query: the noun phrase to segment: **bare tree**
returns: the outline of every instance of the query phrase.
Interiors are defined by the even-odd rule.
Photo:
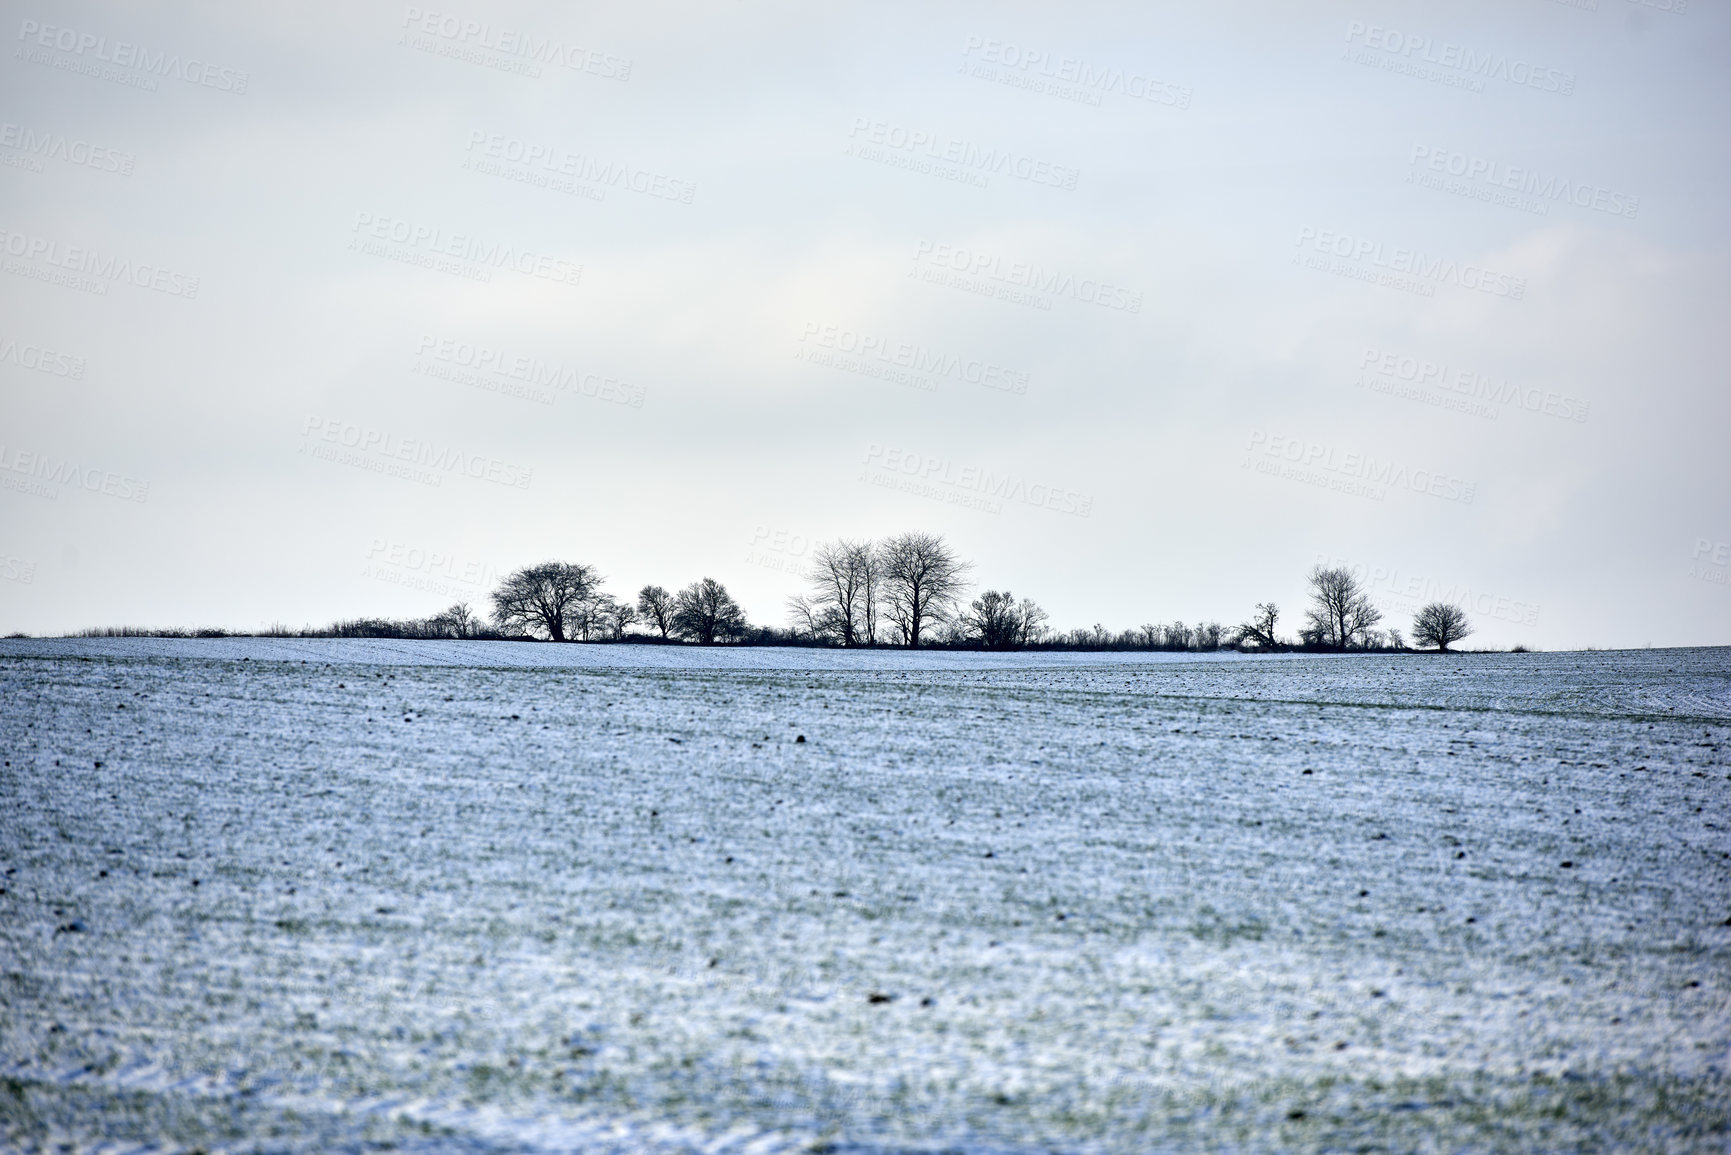
[[[657,585],[649,584],[641,588],[638,596],[636,606],[638,612],[657,629],[664,640],[668,638],[673,625],[673,617],[675,609],[675,599],[666,589]]]
[[[1271,648],[1278,645],[1275,630],[1280,611],[1275,603],[1257,603],[1254,613],[1248,621],[1236,627],[1239,642],[1252,641],[1260,647]]]
[[[828,625],[824,618],[824,612],[815,605],[810,598],[803,595],[789,596],[787,603],[793,631],[796,635],[803,633],[815,640],[821,638],[830,631]]]
[[[599,596],[580,601],[567,616],[565,625],[566,633],[571,640],[588,641],[601,632],[598,620]]]
[[[1212,651],[1220,648],[1222,629],[1218,622],[1198,623],[1195,629],[1193,637],[1195,648],[1200,651]]]
[[[1100,623],[1096,623],[1092,628],[1075,628],[1060,637],[1061,642],[1078,648],[1099,649],[1109,648],[1115,637]]]
[[[1381,613],[1370,602],[1367,594],[1351,571],[1345,567],[1329,568],[1318,565],[1307,575],[1312,587],[1313,606],[1307,611],[1307,628],[1303,632],[1306,639],[1318,644],[1342,649],[1364,644],[1368,632],[1381,618]]]
[[[428,632],[437,637],[464,639],[474,637],[480,626],[467,602],[459,602],[427,620]]]
[[[637,612],[632,604],[620,601],[609,595],[603,595],[595,602],[594,627],[609,640],[618,641],[623,638],[626,630],[637,618]]]
[[[815,551],[809,578],[813,587],[807,621],[814,634],[831,634],[844,646],[868,645],[875,641],[877,584],[879,559],[872,544],[840,540],[822,544]],[[796,615],[803,611],[795,607]]]
[[[1460,641],[1473,632],[1465,613],[1459,606],[1442,602],[1433,602],[1422,607],[1415,616],[1412,629],[1415,644],[1419,646],[1436,646],[1440,652],[1446,652],[1450,644]]]
[[[956,602],[965,586],[965,576],[972,566],[958,559],[940,536],[923,533],[908,533],[886,540],[879,550],[882,578],[884,616],[890,620],[903,643],[910,648],[917,648],[922,634],[928,626],[949,620],[953,615]]]
[[[500,628],[543,634],[552,641],[564,642],[572,628],[578,628],[597,594],[601,578],[592,566],[550,561],[521,569],[505,577],[491,596],[494,620]]]
[[[681,635],[705,645],[713,644],[715,640],[736,637],[746,629],[745,614],[720,583],[711,578],[705,577],[687,587],[677,595],[672,625]]]
[[[873,543],[860,543],[866,554],[861,563],[864,580],[862,591],[862,640],[865,645],[876,646],[879,641],[879,614],[882,604],[884,588],[884,575],[881,550]]]
[[[1029,598],[1023,598],[1017,609],[1017,632],[1016,645],[1024,647],[1039,642],[1047,632],[1048,614]]]
[[[972,602],[970,608],[959,615],[958,622],[962,636],[989,649],[1008,649],[1020,644],[1023,634],[1021,613],[1012,593],[987,590]]]
[[[1373,626],[1382,619],[1382,613],[1370,601],[1367,593],[1362,593],[1352,603],[1344,634],[1345,644],[1351,646],[1356,640],[1359,645],[1367,644],[1366,640]]]
[[[1193,635],[1191,630],[1183,621],[1179,620],[1172,623],[1164,628],[1163,633],[1165,646],[1170,649],[1183,650],[1190,648]]]

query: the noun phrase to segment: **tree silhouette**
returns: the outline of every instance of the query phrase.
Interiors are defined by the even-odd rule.
[[[1303,631],[1305,638],[1315,644],[1342,649],[1365,642],[1368,632],[1381,618],[1381,613],[1373,606],[1358,580],[1348,568],[1328,568],[1318,565],[1307,575],[1312,587],[1313,606],[1307,611],[1307,628]]]
[[[736,637],[746,629],[745,615],[728,593],[723,585],[711,578],[705,577],[687,587],[677,595],[672,622],[674,628],[683,636],[705,645],[713,644],[715,640]]]
[[[970,607],[959,616],[958,623],[966,637],[988,649],[1009,649],[1023,643],[1024,632],[1022,615],[1012,593],[987,590],[972,602]]]
[[[675,610],[675,599],[666,589],[657,585],[647,584],[639,592],[636,607],[643,618],[655,626],[664,640],[668,638],[673,626],[673,618]]]
[[[1247,640],[1254,641],[1258,646],[1270,648],[1277,646],[1275,630],[1280,611],[1275,603],[1257,603],[1254,613],[1249,620],[1237,627],[1240,642]]]
[[[946,621],[953,615],[955,604],[965,585],[965,576],[971,565],[958,559],[940,536],[922,533],[907,533],[887,540],[879,549],[883,579],[885,616],[891,621],[904,644],[910,648],[917,648],[922,634],[928,626]]]
[[[1413,624],[1414,643],[1419,646],[1436,646],[1440,652],[1446,652],[1450,644],[1461,640],[1473,632],[1465,613],[1459,606],[1442,602],[1433,602],[1422,607],[1415,616]]]
[[[598,594],[601,577],[592,566],[550,561],[521,569],[507,576],[492,596],[494,621],[502,629],[544,634],[550,641],[566,642],[568,632],[579,628],[586,612]]]
[[[845,646],[871,645],[875,639],[880,559],[871,542],[838,541],[821,544],[815,552],[809,578],[814,590],[805,606],[795,603],[795,612],[803,617],[813,633],[830,635]]]

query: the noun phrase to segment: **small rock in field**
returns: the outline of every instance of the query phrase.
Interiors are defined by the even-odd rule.
[[[867,1000],[869,1004],[884,1004],[892,1001],[893,996],[877,991],[868,993]]]

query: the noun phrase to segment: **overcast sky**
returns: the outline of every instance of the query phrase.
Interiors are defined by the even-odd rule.
[[[813,541],[924,529],[947,535],[987,586],[1037,599],[1059,627],[1240,619],[1271,598],[1296,628],[1307,570],[1319,560],[1358,566],[1392,625],[1432,598],[1462,601],[1485,644],[1555,647],[1731,643],[1731,294],[1726,265],[1731,16],[1705,0],[993,5],[481,4],[6,4],[0,90],[0,630],[45,633],[109,624],[255,626],[430,613],[460,598],[481,607],[497,573],[550,557],[596,564],[615,594],[716,576],[757,621],[780,625]]]

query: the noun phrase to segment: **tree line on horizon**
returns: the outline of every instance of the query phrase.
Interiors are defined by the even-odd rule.
[[[463,601],[425,619],[352,619],[319,629],[270,628],[262,636],[520,640],[921,648],[1200,651],[1228,648],[1251,651],[1403,651],[1409,648],[1399,628],[1378,628],[1383,616],[1349,568],[1316,566],[1308,574],[1311,602],[1294,639],[1277,633],[1281,612],[1274,602],[1259,603],[1245,622],[1224,629],[1218,622],[1147,624],[1114,633],[1100,624],[1059,633],[1048,629],[1048,614],[1031,599],[988,588],[965,602],[972,563],[962,560],[940,535],[912,531],[877,541],[836,540],[816,546],[806,592],[788,599],[788,627],[753,625],[722,583],[707,575],[676,591],[648,583],[629,601],[604,591],[604,578],[592,564],[549,561],[515,570],[490,594],[491,614],[484,621]],[[1414,646],[1444,651],[1473,632],[1461,607],[1435,601],[1419,609],[1411,625]],[[85,636],[145,635],[226,636],[226,630],[158,631],[84,630]]]

